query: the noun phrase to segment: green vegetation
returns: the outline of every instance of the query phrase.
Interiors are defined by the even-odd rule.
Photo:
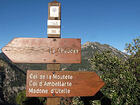
[[[16,98],[16,103],[19,105],[45,105],[45,102],[46,98],[42,98],[30,97],[26,97],[26,91],[24,90],[20,92],[19,92]]]
[[[111,52],[108,52],[96,53],[92,59],[91,60],[92,66],[94,70],[98,73],[105,83],[106,84],[101,90],[105,96],[109,97],[112,101],[112,105],[139,105],[140,103],[140,80],[140,71],[139,73],[140,67],[140,40],[139,38],[132,40],[135,41],[130,44],[127,44],[126,49],[127,51],[130,55],[128,59],[126,60],[121,59],[116,56],[111,54]]]
[[[134,39],[132,43],[128,44],[125,45],[127,46],[125,50],[128,51],[126,52],[130,54],[130,58],[128,60],[129,63],[132,71],[135,75],[137,79],[138,85],[140,82],[140,37],[139,37],[135,39]]]
[[[17,97],[16,98],[16,103],[20,105],[23,105],[23,103],[26,99],[26,94],[25,90],[23,91],[18,93]]]

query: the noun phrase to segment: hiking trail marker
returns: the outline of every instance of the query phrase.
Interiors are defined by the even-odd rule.
[[[9,59],[11,59],[12,62],[17,63],[80,63],[81,61],[81,40],[79,39],[69,39],[51,38],[14,38],[9,44],[5,46],[2,50]]]
[[[95,72],[87,72],[69,71],[53,71],[35,70],[30,70],[28,71],[27,72],[27,82],[26,86],[27,92],[26,90],[26,95],[30,97],[65,97],[82,96],[93,96],[103,85],[102,81],[99,77]]]
[[[26,87],[26,96],[29,97],[48,97],[47,100],[47,105],[59,105],[60,103],[60,97],[64,97],[83,96],[92,96],[96,94],[104,85],[104,83],[95,72],[65,71],[60,71],[60,63],[81,63],[81,40],[79,39],[61,39],[61,5],[58,1],[54,1],[49,3],[48,14],[48,20],[47,22],[48,28],[47,30],[48,38],[15,38],[8,44],[4,47],[3,46],[2,51],[12,62],[17,63],[48,63],[47,66],[47,70],[28,70],[27,72]]]

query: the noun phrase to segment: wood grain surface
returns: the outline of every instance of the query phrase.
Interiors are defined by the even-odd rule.
[[[65,97],[82,96],[93,96],[103,87],[104,83],[100,78],[95,72],[85,72],[79,71],[81,72],[75,71],[51,71],[33,70],[28,70],[27,73],[26,90],[26,96],[29,97]]]
[[[71,39],[49,38],[14,38],[10,43],[3,48],[2,47],[2,51],[12,62],[17,63],[81,63],[81,40],[79,39]]]

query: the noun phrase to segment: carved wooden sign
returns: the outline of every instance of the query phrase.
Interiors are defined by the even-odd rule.
[[[100,78],[95,72],[90,72],[66,71],[51,71],[33,70],[29,70],[27,71],[26,88],[26,96],[29,97],[65,97],[82,96],[92,96],[98,92],[100,88],[102,88],[104,84],[104,83]]]
[[[72,39],[48,38],[15,38],[7,45],[3,48],[2,49],[3,52],[12,62],[17,63],[80,63],[81,61],[81,40],[79,39]]]

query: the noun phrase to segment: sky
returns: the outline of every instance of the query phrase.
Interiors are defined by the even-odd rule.
[[[126,43],[130,43],[133,39],[138,37],[139,35],[140,37],[140,0],[58,0],[61,4],[61,38],[81,38],[81,43],[83,44],[87,42],[87,41],[94,42],[98,42],[102,44],[107,44],[112,46],[116,48],[121,51],[123,51]],[[47,30],[48,8],[48,3],[54,0],[0,0],[0,49],[10,42],[13,38],[18,37],[22,37],[43,38],[47,38]]]

